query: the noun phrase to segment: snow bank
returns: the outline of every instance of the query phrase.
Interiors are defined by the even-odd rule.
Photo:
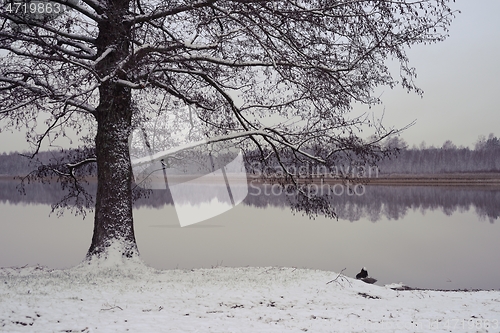
[[[106,266],[83,264],[68,270],[51,270],[41,267],[7,268],[0,269],[0,332],[232,332],[451,332],[498,332],[500,323],[500,291],[459,292],[419,291],[399,291],[386,287],[366,284],[358,280],[342,277],[330,283],[338,275],[332,272],[289,268],[223,268],[188,270],[157,270],[147,267],[138,260],[125,266],[111,265]]]

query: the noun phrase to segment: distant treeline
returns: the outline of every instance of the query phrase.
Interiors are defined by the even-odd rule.
[[[417,147],[408,148],[407,144],[402,139],[395,137],[386,142],[386,146],[400,148],[400,153],[394,158],[382,160],[378,164],[380,173],[385,174],[427,174],[450,173],[489,172],[500,172],[500,140],[491,133],[488,138],[480,137],[476,143],[474,149],[458,147],[449,140],[444,143],[442,147],[426,147],[424,143]],[[30,159],[18,153],[0,154],[0,175],[25,175],[37,168],[42,163],[47,163],[54,159],[62,159],[65,153],[58,151],[40,152],[35,159]]]
[[[41,163],[50,163],[51,159],[58,159],[64,155],[64,153],[59,151],[44,151],[39,153],[32,159],[28,158],[31,156],[29,153],[24,153],[12,152],[8,154],[4,153],[0,154],[0,175],[8,175],[23,176],[38,168]]]
[[[442,147],[438,148],[434,147],[425,147],[424,142],[418,147],[408,148],[403,140],[396,138],[389,143],[402,149],[396,158],[383,160],[378,163],[379,171],[384,174],[428,174],[451,173],[488,172],[500,172],[500,140],[491,133],[488,138],[480,137],[476,143],[474,149],[458,147],[449,140],[444,143]]]

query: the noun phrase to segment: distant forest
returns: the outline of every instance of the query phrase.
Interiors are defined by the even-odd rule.
[[[59,152],[55,151],[47,151],[43,152],[39,152],[36,159],[31,159],[26,156],[30,155],[27,153],[23,154],[16,152],[12,152],[8,154],[4,153],[0,154],[0,175],[24,176],[32,171],[37,168],[40,163],[48,163],[51,158],[60,158],[63,154]]]
[[[395,147],[400,148],[400,153],[395,157],[383,160],[378,163],[380,174],[428,174],[451,173],[490,172],[500,172],[500,140],[491,133],[487,138],[483,136],[478,139],[473,149],[462,147],[458,147],[449,140],[444,143],[442,147],[428,147],[423,143],[418,147],[409,148],[403,139],[396,137],[392,138],[385,143],[389,147]],[[60,159],[63,154],[52,150],[51,152],[39,152],[38,157],[38,162],[30,162],[28,158],[17,153],[0,154],[0,175],[25,175],[37,168],[40,162],[46,163],[52,158]]]
[[[378,164],[379,170],[381,174],[429,174],[452,173],[491,172],[500,172],[500,140],[491,133],[487,138],[483,136],[479,137],[473,149],[462,147],[458,147],[449,140],[444,143],[442,147],[426,147],[424,142],[418,147],[408,148],[404,141],[396,137],[387,142],[388,145],[401,148],[400,152],[395,158],[382,160]]]

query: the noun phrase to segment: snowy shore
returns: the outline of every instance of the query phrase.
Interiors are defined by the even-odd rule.
[[[105,267],[83,264],[69,270],[51,270],[42,267],[0,268],[0,332],[221,332],[402,332],[500,332],[500,291],[453,292],[418,290],[394,290],[389,286],[371,285],[333,272],[290,268],[232,268],[218,267],[210,269],[182,270],[154,270],[137,261],[120,268],[116,266]]]

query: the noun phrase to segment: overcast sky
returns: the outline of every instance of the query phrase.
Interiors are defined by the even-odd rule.
[[[461,10],[450,29],[450,37],[440,44],[416,46],[408,52],[413,66],[417,68],[418,77],[415,83],[425,91],[423,99],[414,94],[408,94],[402,89],[382,89],[384,105],[374,108],[375,116],[379,116],[385,108],[384,124],[388,127],[403,127],[416,119],[416,124],[401,135],[411,145],[419,145],[423,140],[428,145],[441,146],[448,138],[456,144],[472,147],[479,135],[487,135],[492,132],[499,137],[500,109],[497,101],[500,94],[500,21],[497,16],[500,11],[500,0],[457,0],[453,7]],[[0,133],[0,153],[29,149],[22,134]],[[365,107],[356,107],[357,112]]]
[[[417,124],[400,135],[411,145],[419,145],[423,140],[428,145],[440,146],[449,139],[459,146],[473,146],[479,135],[487,135],[491,132],[500,137],[499,123],[500,117],[499,99],[500,91],[500,21],[497,16],[500,11],[500,0],[457,0],[453,7],[461,10],[450,29],[450,37],[445,41],[437,44],[416,46],[409,51],[410,61],[417,70],[417,85],[425,91],[422,99],[417,94],[408,94],[402,89],[383,89],[382,98],[385,104],[374,109],[380,113],[385,109],[385,126],[402,127],[416,119]]]

